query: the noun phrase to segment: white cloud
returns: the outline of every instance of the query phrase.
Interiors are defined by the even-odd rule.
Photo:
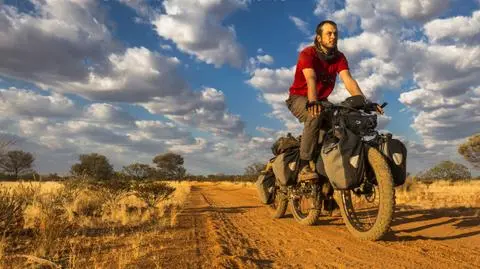
[[[271,55],[265,54],[267,55],[259,55],[256,57],[259,63],[262,63],[268,65],[272,65],[274,63],[274,59]]]
[[[252,72],[251,77],[246,83],[259,90],[261,94],[261,99],[272,107],[272,111],[270,115],[271,116],[278,119],[283,122],[288,130],[295,133],[299,131],[300,125],[296,119],[287,108],[285,101],[288,97],[289,89],[293,80],[295,70],[295,66],[288,68],[283,67],[278,69],[260,68],[256,69]]]
[[[180,128],[175,124],[171,122],[156,121],[150,120],[136,120],[135,123],[139,131],[131,134],[136,140],[140,140],[144,139],[151,140],[164,140],[167,142],[172,140],[179,141],[192,141],[194,140],[190,133],[186,129]]]
[[[97,1],[90,0],[80,1],[62,1],[46,0],[44,1],[32,1],[35,7],[34,11],[27,13],[22,13],[12,6],[8,5],[0,5],[0,59],[0,74],[33,82],[40,82],[82,80],[88,76],[88,69],[93,62],[100,69],[105,69],[106,52],[114,48],[111,34],[103,22],[104,14],[97,8]],[[31,44],[35,44],[34,49]]]
[[[474,11],[471,17],[459,16],[449,18],[441,19],[436,19],[425,24],[425,33],[432,42],[437,42],[445,40],[450,40],[454,42],[463,42],[471,44],[476,43],[477,45],[480,40],[480,11]]]
[[[194,127],[211,132],[216,135],[237,136],[244,133],[244,124],[238,115],[233,115],[226,110],[225,99],[223,92],[213,88],[205,88],[200,92],[191,92],[180,98],[154,98],[152,101],[142,104],[150,113],[157,114],[162,114],[175,122]]]
[[[0,112],[3,116],[10,115],[20,115],[30,117],[73,117],[79,114],[79,110],[70,99],[67,98],[62,95],[55,93],[47,96],[38,94],[32,91],[14,88],[13,87],[8,89],[0,89]]]
[[[274,61],[274,59],[271,55],[267,54],[264,53],[262,49],[258,49],[258,53],[262,53],[262,55],[258,55],[254,58],[250,57],[247,64],[245,68],[245,72],[248,73],[252,73],[256,71],[260,66],[265,65],[273,65]]]
[[[242,46],[236,42],[236,34],[233,26],[226,26],[221,24],[227,15],[238,9],[246,7],[245,2],[234,0],[211,0],[205,1],[193,0],[165,0],[163,3],[165,13],[157,15],[152,22],[159,36],[171,40],[175,43],[179,50],[196,57],[200,60],[218,67],[224,64],[229,64],[236,67],[240,67],[244,60],[244,52]]]
[[[247,82],[250,85],[256,88],[260,89],[264,92],[269,93],[287,93],[290,86],[293,81],[294,67],[288,68],[282,68],[276,69],[262,68],[254,70],[253,75]]]
[[[97,122],[101,122],[110,124],[127,125],[134,124],[135,118],[127,112],[121,109],[120,107],[105,103],[95,103],[88,106],[85,111],[84,116],[92,121]]]
[[[289,18],[301,32],[307,35],[310,35],[312,31],[309,28],[309,27],[308,23],[297,17],[293,16],[289,16]]]
[[[185,82],[177,73],[177,68],[179,61],[177,58],[164,56],[159,53],[151,51],[143,47],[128,48],[124,53],[118,54],[111,54],[108,58],[111,69],[109,73],[99,73],[92,70],[86,80],[82,81],[74,81],[58,82],[55,88],[60,91],[72,92],[93,100],[121,101],[134,102],[146,101],[154,97],[159,97],[180,95],[187,90],[187,86]]]
[[[198,153],[203,150],[206,149],[207,145],[207,141],[205,139],[201,138],[196,138],[194,144],[190,144],[184,145],[186,144],[175,145],[171,146],[169,150],[178,154],[185,154]]]
[[[445,96],[434,91],[430,91],[425,89],[418,89],[400,94],[399,100],[406,105],[419,113],[415,118],[412,126],[424,139],[426,145],[437,145],[447,141],[462,139],[478,131],[478,126],[480,126],[480,87],[475,90],[467,91],[463,94],[454,98]]]
[[[399,12],[400,16],[407,19],[411,19],[420,20],[424,21],[429,19],[440,14],[449,7],[449,1],[441,0],[403,0],[401,1],[394,1],[398,4],[396,12]]]
[[[338,0],[316,0],[316,4],[314,12],[315,15],[319,16],[324,15],[322,16],[327,17],[336,9],[336,5],[338,5]]]
[[[337,9],[335,5],[331,2],[326,0],[318,0],[320,9],[318,10],[327,10],[326,14],[332,14],[331,18],[351,30],[356,29],[357,22],[360,21],[361,29],[374,33],[382,29],[394,33],[400,32],[404,23],[408,20],[413,20],[423,22],[435,17],[445,11],[449,6],[449,1],[437,0],[381,0],[346,0],[344,9]],[[321,13],[316,12],[315,15],[320,15]]]

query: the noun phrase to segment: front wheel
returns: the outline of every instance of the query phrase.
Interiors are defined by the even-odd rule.
[[[368,179],[358,188],[354,190],[341,190],[338,199],[341,213],[348,230],[356,237],[360,239],[374,241],[379,239],[386,234],[390,227],[393,215],[395,203],[395,197],[392,174],[386,161],[379,151],[369,146],[367,155],[368,163],[374,175],[374,179],[370,180]]]
[[[321,213],[320,209],[316,208],[316,196],[311,195],[311,193],[301,193],[303,194],[298,194],[293,198],[291,200],[291,204],[290,204],[293,217],[298,223],[309,226],[314,225],[317,221]],[[313,185],[308,187],[314,188],[317,186]]]

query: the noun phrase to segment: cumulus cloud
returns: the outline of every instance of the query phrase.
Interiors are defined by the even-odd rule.
[[[255,69],[252,73],[250,79],[246,81],[247,84],[259,90],[260,90],[260,98],[272,107],[272,113],[269,115],[283,121],[287,129],[293,132],[298,132],[299,126],[297,119],[291,114],[286,105],[285,101],[288,97],[288,92],[294,77],[295,66],[288,68],[283,67],[278,69],[262,68]]]
[[[158,14],[152,22],[158,35],[174,42],[179,50],[188,54],[193,55],[200,60],[218,67],[224,64],[229,64],[235,67],[240,67],[244,61],[244,52],[242,47],[237,41],[235,30],[233,26],[226,26],[222,24],[227,15],[238,9],[245,8],[246,2],[235,0],[208,1],[176,0],[167,0],[162,3],[166,13]]]
[[[471,44],[477,44],[480,40],[480,11],[474,11],[471,17],[459,16],[449,18],[441,19],[436,19],[429,22],[424,25],[425,33],[432,42],[450,41],[455,43],[460,42]]]
[[[89,119],[96,122],[100,122],[113,124],[126,125],[134,124],[135,118],[127,112],[123,110],[119,107],[111,104],[105,103],[95,103],[88,106],[84,112],[84,116]]]
[[[412,126],[424,139],[426,144],[431,146],[443,143],[445,141],[462,139],[478,131],[478,126],[480,126],[480,87],[474,90],[470,90],[455,98],[449,98],[434,91],[430,91],[425,89],[417,89],[407,92],[401,94],[399,100],[410,108],[415,110],[418,114],[415,118]]]
[[[233,115],[227,111],[225,103],[225,97],[222,91],[212,88],[205,88],[200,92],[190,92],[181,98],[154,98],[152,101],[142,104],[150,113],[167,115],[166,117],[178,123],[198,128],[207,131],[212,132],[217,135],[237,136],[244,133],[244,123],[238,115]]]
[[[265,54],[267,55],[259,55],[256,57],[259,63],[260,63],[268,65],[272,65],[274,63],[274,59],[271,55]]]
[[[53,83],[58,91],[62,91],[76,93],[92,100],[136,102],[146,101],[154,97],[161,97],[179,95],[188,90],[186,83],[178,74],[177,67],[180,62],[177,58],[164,56],[160,53],[151,51],[143,47],[127,48],[124,53],[112,54],[107,58],[111,67],[111,71],[107,73],[99,73],[92,70],[84,81],[69,81]]]
[[[19,89],[13,87],[8,89],[0,89],[0,111],[4,116],[8,115],[13,116],[18,115],[32,117],[74,117],[80,113],[79,110],[71,100],[58,93],[53,93],[50,95],[41,95],[29,90]]]
[[[193,137],[190,131],[172,122],[167,121],[137,120],[125,110],[118,106],[106,103],[95,103],[86,105],[83,110],[69,98],[53,93],[47,96],[33,91],[12,88],[8,90],[1,90],[2,113],[8,113],[8,118],[0,119],[0,128],[3,134],[13,135],[21,142],[18,146],[25,150],[34,152],[41,161],[40,171],[66,171],[81,153],[98,152],[114,159],[114,163],[124,165],[132,161],[132,157],[148,160],[154,155],[168,150],[194,154],[205,149],[207,144],[201,139]],[[52,162],[44,161],[49,159],[56,161]],[[61,158],[57,158],[60,154]]]
[[[22,13],[13,6],[7,5],[0,5],[0,56],[2,60],[0,64],[0,74],[33,82],[39,82],[83,80],[89,75],[89,68],[94,62],[98,69],[105,69],[106,52],[114,49],[111,33],[103,22],[104,16],[97,6],[97,1],[90,0],[80,1],[62,1],[47,0],[43,1],[33,1],[34,11],[27,13]],[[31,44],[35,44],[34,49]]]
[[[388,0],[384,1],[372,0],[362,1],[364,0],[345,0],[345,8],[337,9],[338,4],[334,5],[330,1],[318,0],[317,10],[319,6],[321,10],[329,10],[325,13],[327,17],[336,21],[341,25],[352,31],[356,30],[358,25],[365,31],[374,33],[383,29],[393,33],[403,32],[403,27],[409,19],[411,21],[425,22],[444,12],[449,6],[449,1],[435,0]],[[323,14],[316,12],[317,15]]]
[[[329,14],[336,10],[336,6],[338,6],[339,2],[338,0],[330,1],[332,0],[316,0],[316,6],[315,4],[314,14],[318,16],[323,16],[328,17],[328,13]]]

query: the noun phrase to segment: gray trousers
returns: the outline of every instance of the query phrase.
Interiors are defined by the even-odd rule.
[[[320,125],[322,121],[320,115],[313,117],[309,115],[306,109],[306,104],[308,100],[306,96],[290,95],[286,102],[288,108],[292,113],[300,122],[304,122],[304,127],[300,147],[300,159],[305,160],[313,160],[313,153],[317,144],[318,144],[319,140]]]

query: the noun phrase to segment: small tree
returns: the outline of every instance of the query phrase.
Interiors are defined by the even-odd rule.
[[[5,154],[0,156],[0,169],[4,172],[13,175],[17,179],[20,174],[29,173],[33,172],[32,169],[33,163],[35,159],[32,154],[27,152],[21,151],[10,151]]]
[[[80,163],[74,164],[71,168],[71,173],[76,176],[88,176],[98,180],[107,180],[113,177],[113,168],[109,161],[105,156],[96,153],[92,153],[87,155],[85,154],[79,156]]]
[[[181,155],[169,152],[170,153],[161,154],[154,157],[153,162],[157,167],[157,171],[159,176],[171,179],[181,179],[185,177],[186,171],[184,167],[183,168],[184,160]]]
[[[3,155],[7,150],[10,146],[14,145],[16,141],[14,139],[10,139],[7,137],[3,135],[1,136],[0,137],[0,155]]]
[[[420,180],[429,181],[437,179],[451,180],[455,181],[456,180],[468,179],[471,178],[471,173],[465,165],[454,163],[450,161],[443,161],[432,168],[420,174],[418,177]]]
[[[134,163],[127,166],[124,166],[122,170],[123,173],[132,178],[138,180],[142,180],[153,177],[155,173],[155,169],[150,166],[146,164],[136,163]]]
[[[476,168],[480,168],[480,133],[470,136],[467,141],[459,146],[458,149],[458,153],[461,155]]]
[[[255,176],[259,175],[261,171],[265,168],[265,164],[260,162],[255,162],[246,167],[245,170],[244,175],[249,176]]]

